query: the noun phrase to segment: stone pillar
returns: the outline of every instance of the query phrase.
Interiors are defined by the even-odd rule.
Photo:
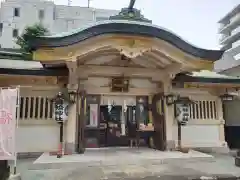
[[[174,106],[172,105],[168,106],[166,103],[166,99],[164,99],[164,108],[165,112],[166,136],[166,146],[167,150],[171,150],[175,148],[177,142],[174,138],[173,135],[173,131],[178,129],[174,127]],[[171,79],[167,79],[167,80],[163,82],[163,90],[165,95],[172,93],[172,88]]]

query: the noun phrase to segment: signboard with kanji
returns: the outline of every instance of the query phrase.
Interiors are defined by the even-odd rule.
[[[55,106],[54,111],[55,111],[53,115],[53,118],[58,122],[63,122],[67,120],[68,118],[68,103],[63,103],[59,104],[55,103]]]

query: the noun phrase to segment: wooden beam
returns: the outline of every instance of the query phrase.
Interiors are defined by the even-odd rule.
[[[166,74],[167,75],[166,71],[159,69],[141,68],[128,67],[110,66],[103,66],[89,65],[85,65],[83,66],[79,66],[77,69],[78,75],[84,74],[88,74],[88,76],[94,75],[103,76],[120,76],[122,75],[132,77],[143,77],[150,78],[154,77],[165,78]]]
[[[21,85],[33,85],[31,86],[38,85],[57,85],[58,83],[58,79],[57,77],[49,76],[35,76],[11,75],[1,75],[0,78],[0,86],[4,86]]]
[[[111,92],[111,88],[109,87],[101,87],[89,86],[85,86],[85,88],[89,94],[103,94],[120,95],[136,95],[134,96],[139,95],[150,95],[158,91],[160,89],[156,88],[129,88],[129,91],[127,92]]]
[[[240,84],[236,84],[224,83],[197,83],[194,82],[190,83],[184,83],[184,88],[240,88]]]

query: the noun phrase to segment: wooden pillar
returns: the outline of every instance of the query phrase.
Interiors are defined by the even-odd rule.
[[[77,100],[75,103],[70,105],[69,107],[69,111],[68,120],[66,126],[66,139],[65,137],[66,150],[68,153],[72,153],[77,152],[77,125],[77,118],[76,114],[77,110]],[[69,73],[68,78],[68,92],[77,92],[78,88],[76,68],[76,58],[73,57],[73,58],[68,61],[66,61],[66,64],[68,68]]]
[[[78,81],[78,88],[77,105],[76,103],[77,109],[76,113],[77,125],[77,131],[76,129],[77,135],[77,139],[76,137],[77,143],[77,152],[80,153],[84,153],[85,151],[86,144],[85,140],[85,136],[86,118],[86,110],[87,106],[86,99],[87,94],[84,88],[84,82],[88,79],[86,78],[79,78]]]
[[[178,139],[174,139],[173,134],[173,130],[175,130],[179,131],[179,130],[177,123],[174,123],[174,105],[170,105],[170,106],[166,104],[166,99],[164,99],[164,105],[165,121],[166,139],[166,149],[169,150],[175,149],[176,144],[177,146],[176,141]],[[163,89],[164,95],[167,95],[172,93],[172,80],[170,78],[166,78],[164,82],[163,83]],[[177,133],[179,134],[181,132]]]

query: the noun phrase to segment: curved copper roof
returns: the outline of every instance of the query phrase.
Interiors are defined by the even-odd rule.
[[[134,35],[158,38],[167,42],[187,53],[197,57],[213,61],[219,60],[223,54],[224,51],[216,50],[210,50],[199,48],[187,42],[178,36],[171,32],[167,30],[151,24],[150,23],[133,21],[121,20],[109,20],[107,21],[99,22],[85,28],[79,29],[73,32],[69,33],[63,33],[51,36],[38,37],[31,42],[32,49],[35,50],[42,47],[48,48],[59,47],[67,46],[72,45],[91,38],[97,36],[107,34],[121,34]]]

